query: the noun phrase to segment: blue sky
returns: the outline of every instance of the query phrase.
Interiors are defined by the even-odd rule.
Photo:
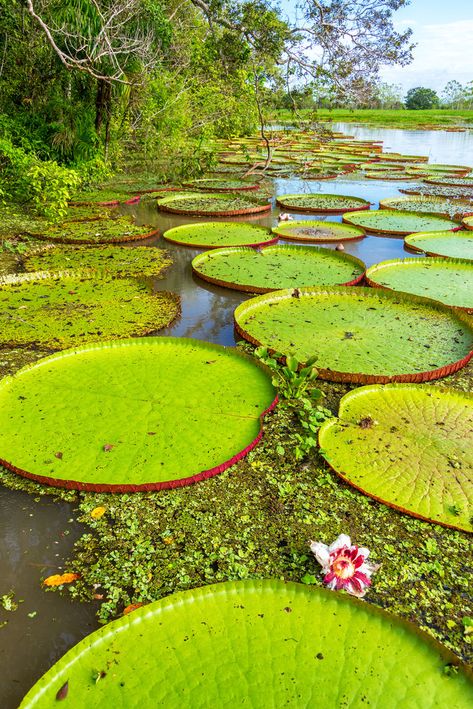
[[[414,53],[414,61],[406,67],[393,66],[383,68],[381,78],[388,83],[400,84],[404,90],[418,86],[425,86],[440,92],[448,81],[455,79],[463,84],[473,80],[473,0],[412,0],[409,6],[394,13],[393,19],[397,31],[403,31],[410,26],[413,31],[413,41],[417,43]],[[283,11],[294,17],[296,3],[290,0],[279,0]]]

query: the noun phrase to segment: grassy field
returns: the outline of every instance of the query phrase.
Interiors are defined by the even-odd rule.
[[[307,110],[300,111],[299,116],[306,120],[313,119],[325,122],[353,122],[403,128],[429,128],[436,129],[448,127],[454,128],[456,127],[473,129],[473,110],[386,110],[364,109],[355,110],[343,109],[320,109],[315,112]],[[289,121],[294,124],[299,119],[288,110],[279,110],[273,114],[272,119],[279,121]]]

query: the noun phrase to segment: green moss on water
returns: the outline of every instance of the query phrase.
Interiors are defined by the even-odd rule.
[[[217,477],[182,489],[126,495],[80,493],[47,489],[6,472],[0,473],[3,484],[35,495],[49,493],[70,501],[78,499],[79,519],[90,527],[90,532],[82,536],[76,543],[66,568],[82,575],[68,593],[85,601],[101,596],[98,614],[103,623],[120,614],[129,603],[153,601],[176,591],[230,579],[277,577],[322,586],[320,569],[307,548],[311,539],[330,543],[341,533],[349,533],[355,543],[370,547],[372,560],[382,565],[365,600],[412,621],[445,644],[466,661],[471,659],[471,637],[464,633],[463,618],[473,616],[473,605],[468,596],[469,578],[465,563],[470,547],[469,535],[410,518],[364,496],[340,481],[316,452],[301,461],[296,460],[297,435],[304,432],[295,409],[279,407],[267,420],[263,441],[248,457]],[[316,382],[326,394],[323,405],[337,412],[339,399],[352,387],[348,385]],[[473,369],[471,365],[441,383],[463,390],[472,389]],[[97,507],[105,506],[105,514],[95,521],[90,513]]]

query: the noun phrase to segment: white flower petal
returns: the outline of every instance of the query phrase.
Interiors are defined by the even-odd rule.
[[[370,553],[369,549],[368,549],[364,547],[360,547],[357,552],[361,555],[366,559],[369,555]]]
[[[351,540],[349,536],[344,534],[341,534],[328,548],[329,552],[332,552],[339,548],[343,547],[344,546],[351,547]]]
[[[312,541],[310,545],[310,549],[316,558],[316,559],[323,568],[328,567],[329,563],[329,548],[324,544],[320,542],[314,542]]]

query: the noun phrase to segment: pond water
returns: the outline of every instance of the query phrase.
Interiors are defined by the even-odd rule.
[[[21,492],[13,492],[0,487],[0,597],[13,590],[17,601],[22,600],[17,611],[8,612],[0,608],[0,660],[2,668],[2,681],[0,685],[0,708],[13,709],[33,683],[69,648],[97,627],[94,605],[74,603],[56,593],[44,593],[39,580],[50,574],[61,572],[74,540],[81,534],[81,527],[75,522],[73,505],[53,502],[51,498],[33,498]],[[233,309],[249,295],[203,283],[192,275],[190,263],[199,250],[169,244],[158,237],[147,244],[165,247],[171,254],[174,262],[164,279],[154,279],[155,290],[170,290],[180,294],[182,301],[182,314],[178,320],[158,334],[197,338],[226,345],[234,345]],[[447,133],[443,131],[411,131],[373,128],[351,124],[333,124],[333,128],[362,139],[381,140],[390,151],[428,155],[431,162],[473,165],[473,133]],[[363,180],[353,174],[336,180],[319,182],[296,179],[274,179],[275,194],[302,192],[351,195],[368,199],[376,206],[381,199],[399,195],[398,188],[408,183]],[[345,250],[363,260],[368,266],[385,259],[414,255],[404,251],[403,239],[369,236],[359,242],[346,242]],[[158,213],[151,201],[127,209],[136,215],[140,223],[156,224],[162,232],[173,226],[203,220]],[[252,223],[270,227],[276,225],[279,209],[274,207],[269,215],[251,219]],[[301,219],[319,218],[312,215],[301,215]],[[341,221],[341,217],[330,217],[331,221]]]

